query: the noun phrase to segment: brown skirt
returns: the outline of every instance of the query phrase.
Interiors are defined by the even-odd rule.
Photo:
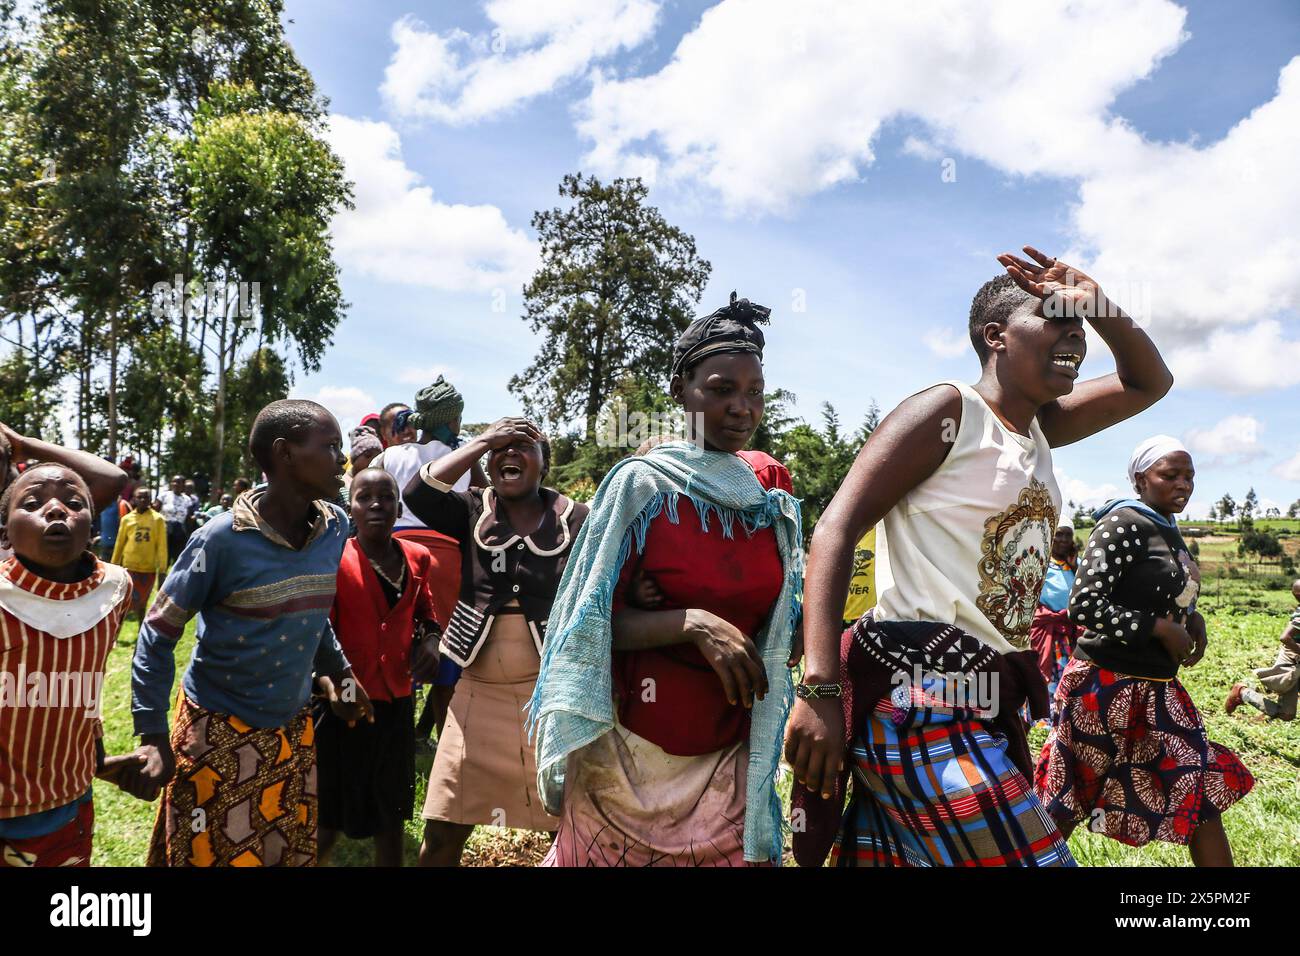
[[[465,669],[455,689],[430,776],[422,818],[464,824],[482,824],[554,832],[560,821],[544,811],[536,789],[536,766],[534,749],[526,734],[524,706],[533,693],[540,660],[523,615],[499,613],[473,664]]]

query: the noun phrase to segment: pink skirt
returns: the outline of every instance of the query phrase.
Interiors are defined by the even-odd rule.
[[[689,757],[672,755],[618,724],[614,729],[569,757],[559,833],[542,866],[638,867],[649,866],[743,866],[743,830],[749,745],[746,740],[714,753]]]

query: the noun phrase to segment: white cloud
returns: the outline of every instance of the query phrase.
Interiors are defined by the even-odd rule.
[[[364,416],[372,412],[378,412],[380,406],[370,394],[354,386],[337,387],[333,386],[323,386],[312,394],[291,394],[291,398],[305,398],[323,405],[338,419],[346,443],[346,435],[351,429],[356,427]]]
[[[1294,456],[1278,464],[1272,469],[1272,473],[1278,477],[1291,481],[1300,482],[1300,450]]]
[[[386,70],[381,92],[393,114],[408,118],[427,118],[457,125],[491,117],[585,74],[593,63],[640,44],[652,35],[659,13],[658,0],[490,0],[483,10],[492,27],[487,35],[472,35],[459,29],[438,34],[410,15],[396,22],[391,30],[396,49]]]
[[[443,364],[436,364],[432,366],[420,367],[406,367],[396,373],[396,381],[402,384],[412,385],[418,388],[432,384],[439,375],[443,376],[449,381],[454,382],[459,376],[457,370]]]
[[[966,355],[971,349],[969,337],[964,330],[951,330],[931,329],[924,334],[923,341],[927,348],[938,357],[948,359],[960,357]]]
[[[1248,462],[1265,454],[1266,450],[1258,438],[1264,427],[1257,419],[1249,415],[1232,415],[1226,417],[1208,429],[1191,429],[1186,432],[1185,441],[1189,450],[1197,457],[1197,463],[1204,465]]]
[[[928,141],[914,136],[908,136],[903,143],[902,152],[907,155],[911,155],[927,161],[934,161],[942,158],[942,151]]]
[[[1055,468],[1055,475],[1062,495],[1063,507],[1068,513],[1069,509],[1068,502],[1072,501],[1090,510],[1095,509],[1107,501],[1131,493],[1128,489],[1113,483],[1105,482],[1095,485],[1070,477],[1062,468]]]
[[[1275,320],[1264,320],[1241,330],[1224,328],[1212,332],[1204,343],[1175,348],[1168,357],[1176,379],[1180,384],[1221,390],[1240,394],[1275,390],[1291,383],[1295,369],[1300,363],[1300,341],[1286,339],[1281,323]]]
[[[853,4],[824,0],[793,4],[779,0],[725,0],[704,13],[697,27],[680,41],[672,61],[656,74],[638,78],[597,80],[578,128],[593,144],[588,160],[603,172],[630,167],[705,183],[735,212],[780,212],[805,195],[860,178],[874,159],[872,142],[885,121],[899,117],[918,118],[928,127],[933,148],[947,143],[1013,173],[1081,175],[1140,147],[1140,138],[1104,112],[1116,93],[1144,76],[1181,42],[1185,12],[1167,0],[1081,0],[1048,4],[1033,0],[943,0],[923,5]]]
[[[1053,251],[1092,273],[1168,347],[1178,343],[1179,384],[1246,392],[1278,387],[1262,370],[1296,366],[1300,337],[1278,321],[1300,309],[1300,180],[1292,168],[1300,147],[1300,56],[1281,69],[1277,93],[1215,142],[1150,142],[1110,110],[1117,95],[1152,73],[1185,39],[1186,11],[1169,0],[943,0],[925,5],[849,4],[831,1],[725,0],[707,11],[658,73],[634,78],[598,78],[579,118],[579,132],[591,142],[586,165],[599,174],[639,174],[660,182],[705,188],[732,214],[784,213],[813,193],[861,180],[875,159],[874,141],[890,120],[919,121],[924,132],[907,137],[902,150],[927,162],[940,154],[975,157],[1010,175],[1064,177],[1078,182],[1078,200],[1068,212],[1075,248]]]
[[[1267,371],[1300,356],[1300,342],[1288,337],[1276,319],[1300,310],[1300,234],[1294,226],[1300,215],[1300,182],[1294,173],[1294,157],[1300,150],[1300,60],[1298,56],[1281,70],[1277,94],[1236,125],[1224,138],[1201,149],[1188,144],[1143,144],[1130,161],[1114,163],[1083,181],[1073,219],[1082,246],[1096,251],[1088,268],[1109,283],[1146,291],[1134,314],[1148,313],[1156,330],[1177,333],[1166,342],[1186,341],[1179,383],[1245,392],[1277,388]]]
[[[333,225],[336,252],[344,267],[380,280],[452,291],[483,291],[520,286],[531,272],[537,257],[535,244],[522,230],[510,227],[499,207],[488,205],[449,204],[435,199],[433,190],[402,160],[400,135],[386,123],[335,115],[330,118],[328,140],[346,165],[347,175],[355,184],[355,209],[340,211]]]

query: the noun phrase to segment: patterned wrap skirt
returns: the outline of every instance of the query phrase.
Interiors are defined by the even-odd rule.
[[[1176,678],[1167,681],[1130,677],[1077,658],[1066,669],[1056,695],[1061,717],[1045,743],[1035,771],[1035,789],[1050,815],[1063,823],[1079,823],[1128,845],[1141,846],[1152,840],[1186,845],[1199,823],[1215,818],[1252,789],[1255,779],[1234,752],[1209,740],[1202,720],[1188,692]]]
[[[235,716],[207,711],[180,694],[171,742],[176,761],[176,773],[164,790],[151,841],[147,865],[160,867],[273,866],[313,866],[317,855],[317,785],[313,722],[310,707],[304,707],[284,728],[253,728]]]
[[[29,837],[0,837],[0,870],[9,867],[21,868],[34,867],[87,867],[91,866],[94,819],[94,806],[92,798],[80,802],[76,817],[66,824],[50,833]]]
[[[1055,823],[1047,816],[1026,779],[1007,754],[1007,740],[964,709],[900,708],[887,698],[878,701],[850,746],[854,788],[831,856],[834,866],[961,866],[1075,866],[1074,860]]]

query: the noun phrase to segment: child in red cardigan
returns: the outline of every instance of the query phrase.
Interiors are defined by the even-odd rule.
[[[414,711],[411,676],[427,682],[438,669],[440,629],[435,618],[430,581],[434,569],[427,549],[391,536],[401,505],[397,484],[383,469],[367,468],[355,474],[351,487],[351,519],[357,534],[345,546],[337,578],[337,591],[330,619],[357,680],[366,690],[374,706],[374,722],[350,726],[328,715],[317,730],[320,829],[319,855],[322,865],[342,830],[350,839],[375,838],[375,866],[402,866],[403,823],[412,817],[414,796]]]
[[[92,498],[86,481],[65,465],[45,463],[30,467],[0,494],[0,547],[12,548],[13,555],[0,563],[0,867],[90,866],[94,817],[91,784],[94,775],[114,782],[124,766],[143,761],[139,753],[105,757],[100,718],[104,666],[130,602],[131,580],[124,569],[98,560],[88,549],[91,534]]]

